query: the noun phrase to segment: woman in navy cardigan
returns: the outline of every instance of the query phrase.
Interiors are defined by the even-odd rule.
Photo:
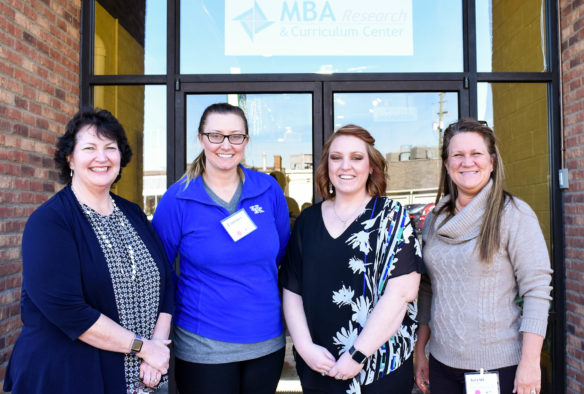
[[[138,206],[110,193],[110,186],[120,178],[120,171],[131,159],[131,151],[122,127],[110,112],[85,109],[74,116],[58,143],[55,158],[61,177],[68,185],[36,210],[27,222],[22,241],[23,263],[23,280],[21,302],[22,331],[15,345],[6,374],[4,389],[16,393],[137,393],[150,392],[165,384],[169,361],[168,339],[173,305],[172,279],[164,249],[155,232]]]

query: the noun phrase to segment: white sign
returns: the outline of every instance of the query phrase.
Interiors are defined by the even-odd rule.
[[[225,55],[250,55],[321,56],[325,55],[344,56],[413,56],[413,31],[412,0],[225,0]]]

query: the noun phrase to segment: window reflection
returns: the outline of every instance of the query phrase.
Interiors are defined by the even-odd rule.
[[[166,1],[146,0],[138,1],[134,0],[126,1],[99,0],[95,2],[94,70],[94,74],[98,75],[109,74],[166,74],[166,16],[167,8]]]
[[[180,2],[180,60],[180,73],[187,74],[311,73],[453,72],[463,72],[463,56],[462,1],[374,0],[362,3],[351,0],[293,2],[282,0],[190,0]]]

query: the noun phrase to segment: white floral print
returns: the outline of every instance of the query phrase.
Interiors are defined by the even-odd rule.
[[[339,306],[346,305],[350,305],[352,301],[352,299],[354,295],[354,291],[349,287],[348,288],[343,285],[343,287],[337,291],[333,291],[333,302]]]
[[[355,274],[360,273],[364,273],[365,271],[365,265],[363,260],[355,257],[349,260],[349,266]]]
[[[371,250],[369,243],[369,233],[365,231],[361,231],[358,233],[354,234],[348,239],[347,243],[348,243],[354,248],[358,246],[360,251],[360,252],[367,253]]]
[[[364,327],[369,315],[371,305],[371,301],[363,296],[360,296],[355,302],[351,303],[351,307],[354,312],[352,316],[353,321],[357,322],[360,326]]]
[[[339,355],[343,354],[344,352],[348,351],[355,341],[358,335],[357,327],[353,327],[352,322],[349,322],[349,328],[343,328],[338,332],[334,338],[333,343],[336,345],[340,346]]]

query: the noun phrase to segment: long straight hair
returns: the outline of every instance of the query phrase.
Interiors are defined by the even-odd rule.
[[[244,111],[239,107],[226,103],[217,103],[209,106],[205,109],[201,117],[198,128],[198,134],[201,135],[204,131],[207,120],[209,115],[217,113],[218,114],[233,114],[239,116],[243,122],[246,136],[248,133],[248,123]],[[205,168],[206,158],[204,149],[194,160],[189,166],[183,177],[184,178],[183,182],[186,183],[185,188],[190,182],[190,181],[196,178],[205,172]],[[239,166],[238,165],[237,171],[243,181],[243,172]]]
[[[449,146],[453,137],[461,133],[470,132],[480,134],[483,138],[493,162],[493,170],[490,175],[493,185],[487,200],[487,209],[480,230],[477,244],[480,258],[489,264],[501,243],[500,226],[502,214],[506,200],[513,201],[513,196],[503,189],[504,175],[504,166],[496,142],[496,138],[493,130],[483,123],[470,118],[464,118],[448,126],[444,133],[441,155],[442,161],[439,189],[437,194],[436,203],[445,195],[450,195],[450,201],[436,210],[431,226],[434,226],[435,219],[442,213],[446,213],[446,219],[439,224],[439,228],[455,215],[456,201],[459,192],[456,185],[449,176],[444,164],[448,159]]]

